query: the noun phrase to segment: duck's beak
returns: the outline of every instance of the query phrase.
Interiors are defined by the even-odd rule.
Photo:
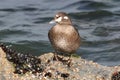
[[[56,22],[57,21],[53,20],[48,23],[50,24],[55,24]]]

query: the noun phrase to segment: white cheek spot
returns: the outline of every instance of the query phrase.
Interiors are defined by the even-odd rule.
[[[60,17],[54,21],[58,22],[61,22],[62,21],[62,17]]]
[[[68,17],[66,16],[64,16],[64,19],[68,19]]]

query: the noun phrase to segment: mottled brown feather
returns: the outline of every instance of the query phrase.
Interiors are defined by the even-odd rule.
[[[56,52],[66,53],[71,54],[71,53],[75,53],[78,48],[79,48],[80,44],[81,40],[80,42],[80,36],[77,30],[77,29],[72,26],[70,18],[68,21],[66,19],[66,23],[65,20],[62,19],[62,20],[60,23],[58,23],[49,30],[48,36],[51,43]],[[57,14],[58,16],[60,14],[61,18],[62,17],[66,16],[65,12],[64,14],[60,13]],[[65,22],[61,22],[63,21],[64,21]],[[63,23],[65,24],[62,24]]]

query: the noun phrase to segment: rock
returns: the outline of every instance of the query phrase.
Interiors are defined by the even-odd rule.
[[[19,70],[23,70],[24,72],[24,68],[26,69],[30,69],[25,71],[27,72],[19,74],[18,72],[15,73],[16,68],[15,65],[16,65],[20,62],[19,61],[18,59],[14,59],[17,60],[18,62],[17,64],[16,61],[12,61],[5,56],[9,54],[8,53],[11,53],[8,55],[14,54],[9,52],[11,51],[10,50],[6,50],[7,48],[0,47],[0,80],[120,80],[120,67],[118,66],[111,67],[103,66],[91,61],[88,61],[84,59],[73,57],[72,58],[71,65],[69,66],[67,61],[68,57],[61,58],[64,57],[59,55],[59,59],[60,57],[61,61],[53,61],[53,53],[47,53],[38,57],[33,57],[32,58],[35,62],[37,60],[38,62],[33,65],[37,65],[39,64],[39,67],[36,67],[42,69],[41,71],[37,71],[40,70],[33,67],[28,66],[28,63],[26,63],[27,67],[28,68],[25,67]],[[38,58],[41,60],[39,63]],[[29,57],[31,58],[31,56]],[[13,59],[15,58],[11,58]],[[23,65],[22,63],[21,65]],[[63,61],[65,62],[62,62]]]

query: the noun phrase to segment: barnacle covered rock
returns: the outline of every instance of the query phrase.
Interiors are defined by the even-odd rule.
[[[109,67],[100,65],[91,61],[88,61],[80,58],[72,57],[72,63],[70,67],[66,64],[60,61],[54,61],[53,58],[53,53],[49,53],[39,56],[39,57],[31,55],[32,54],[25,54],[19,53],[16,51],[12,49],[8,46],[1,44],[0,47],[0,80],[120,80],[120,68],[119,66]],[[58,55],[60,58],[63,57],[62,61],[66,60],[69,57],[64,57],[60,55]]]

